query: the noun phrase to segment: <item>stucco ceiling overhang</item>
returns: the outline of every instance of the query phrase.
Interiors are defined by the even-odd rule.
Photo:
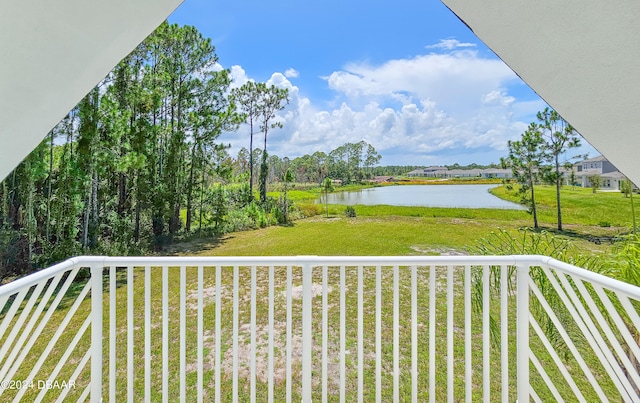
[[[455,14],[536,92],[569,122],[601,153],[636,184],[640,184],[640,4],[637,0],[626,0],[611,2],[588,0],[534,0],[525,1],[503,0],[442,0]]]
[[[112,0],[108,1],[88,0],[40,1],[30,0],[3,0],[0,6],[0,180],[13,170],[37,145],[56,124],[123,58],[129,53],[165,19],[183,0]]]

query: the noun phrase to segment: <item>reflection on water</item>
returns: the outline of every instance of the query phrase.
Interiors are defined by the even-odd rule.
[[[499,185],[407,185],[403,186],[390,186],[371,188],[358,191],[344,192],[339,192],[327,195],[329,204],[355,205],[357,204],[366,205],[424,206],[429,207],[487,208],[525,210],[524,206],[503,200],[489,193],[489,189]],[[317,203],[325,203],[325,198],[323,194]]]

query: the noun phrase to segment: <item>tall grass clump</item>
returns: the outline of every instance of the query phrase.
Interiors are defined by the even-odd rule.
[[[539,255],[551,257],[557,260],[580,267],[599,272],[603,270],[602,261],[593,256],[584,254],[568,239],[559,237],[545,231],[537,232],[527,229],[521,229],[516,233],[500,229],[479,240],[470,249],[471,254],[486,255]],[[553,307],[558,318],[568,328],[574,328],[574,321],[546,274],[540,267],[532,267],[530,271],[530,278],[538,288],[551,307]],[[567,353],[566,346],[560,334],[545,311],[536,298],[532,298],[530,310],[556,349],[561,352]],[[474,307],[478,312],[482,310],[482,270],[475,270],[472,282],[474,290],[472,299]],[[492,296],[498,298],[500,294],[500,267],[491,267],[490,284],[490,292]],[[508,291],[510,295],[514,295],[516,290],[515,266],[510,266],[508,274]],[[493,340],[499,340],[499,330],[496,319],[491,317],[491,333],[496,336]]]
[[[573,244],[571,240],[554,235],[546,231],[537,232],[527,229],[519,229],[516,234],[502,229],[498,229],[486,237],[479,240],[469,248],[470,254],[487,255],[539,255],[548,256],[567,263],[592,270],[600,269],[601,265],[598,260],[594,256],[585,254]]]
[[[520,230],[518,234],[500,230],[480,240],[471,248],[472,252],[485,255],[500,255],[525,254],[549,256],[558,260],[640,286],[640,237],[632,234],[615,247],[613,256],[609,259],[587,255],[567,239],[558,237],[544,231],[539,233],[527,230]],[[604,393],[613,397],[616,393],[602,364],[590,346],[592,335],[586,335],[578,328],[577,319],[571,313],[552,284],[550,279],[541,267],[532,267],[529,274],[531,279],[545,300],[595,376],[602,381]],[[631,371],[637,371],[640,366],[635,355],[630,352],[636,347],[626,344],[629,340],[622,337],[623,329],[618,328],[619,323],[614,321],[614,317],[621,318],[636,344],[640,346],[640,332],[629,319],[619,299],[608,292],[610,305],[605,305],[592,286],[588,283],[577,284],[578,281],[568,276],[562,292],[568,295],[573,294],[578,296],[583,304],[589,299],[596,305],[586,309],[598,311],[602,318],[609,324],[612,334],[624,348],[626,356],[618,357],[619,363],[625,370],[626,377],[631,380]],[[559,328],[553,323],[549,313],[545,311],[539,299],[531,294],[530,309],[532,316],[542,329],[543,333],[559,354],[570,372],[577,367],[577,363],[563,337]],[[475,309],[481,309],[482,293],[482,282],[481,275],[476,275],[472,281],[474,288],[473,298]],[[490,289],[492,296],[499,295],[500,288],[498,268],[492,266]],[[541,358],[547,359],[547,355],[540,346],[541,339],[532,336],[531,346]],[[509,269],[509,287],[510,295],[515,295],[515,267]],[[498,318],[491,317],[491,333],[498,335]],[[555,273],[550,275],[557,283],[563,275]],[[611,307],[618,312],[611,312]]]

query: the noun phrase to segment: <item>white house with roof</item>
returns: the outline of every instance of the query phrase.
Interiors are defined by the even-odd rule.
[[[482,177],[487,178],[498,178],[505,179],[513,177],[512,172],[510,169],[494,168],[487,168],[489,169],[485,169],[481,170]]]
[[[447,167],[439,166],[428,166],[430,167],[416,169],[405,174],[410,177],[446,177],[446,173],[449,169]]]
[[[511,170],[507,169],[494,168],[482,169],[475,168],[473,169],[449,169],[446,167],[433,166],[425,168],[419,168],[405,174],[410,177],[424,177],[447,178],[511,178],[512,174]]]
[[[612,163],[607,160],[604,156],[601,155],[596,157],[584,160],[577,165],[576,179],[578,184],[583,187],[591,187],[591,178],[597,175],[601,178],[600,189],[620,190],[620,183],[627,179],[625,175],[620,172]]]

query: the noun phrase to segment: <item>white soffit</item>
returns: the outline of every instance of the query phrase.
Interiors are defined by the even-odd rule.
[[[0,180],[10,173],[37,145],[58,122],[123,58],[130,52],[181,4],[183,0],[112,0],[108,1],[86,0],[43,1],[25,0],[0,0]]]
[[[636,184],[640,183],[640,0],[607,1],[581,0],[441,0],[482,40],[534,90],[569,122],[599,151]]]

